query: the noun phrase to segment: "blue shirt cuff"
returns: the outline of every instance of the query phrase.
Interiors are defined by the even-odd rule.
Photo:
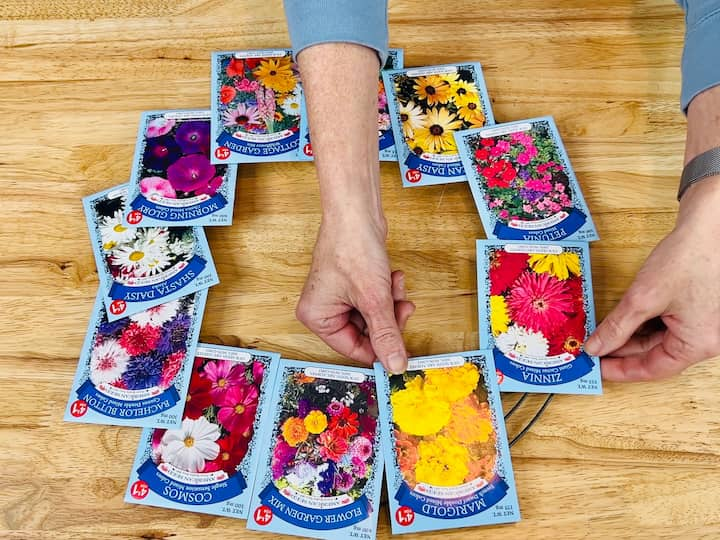
[[[720,83],[720,0],[688,0],[682,3],[686,8],[686,36],[682,62],[682,87],[681,102],[682,108],[685,113],[692,99],[702,92]]]

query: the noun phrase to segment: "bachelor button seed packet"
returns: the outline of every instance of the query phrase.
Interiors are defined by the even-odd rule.
[[[214,164],[278,161],[296,161],[299,142],[299,129],[302,94],[298,73],[290,49],[217,52],[212,54],[212,80],[211,159]]]
[[[126,502],[247,519],[250,495],[258,459],[266,450],[257,443],[267,392],[272,385],[279,360],[279,354],[255,350],[200,344],[197,348],[182,425],[173,429],[160,428],[143,430],[125,497]]]
[[[125,184],[84,198],[83,203],[99,277],[109,321],[114,321],[217,284],[219,281],[203,228],[198,227],[128,227],[123,224],[123,218],[128,190]]]
[[[372,370],[282,359],[269,405],[270,410],[260,446],[268,453],[259,463],[251,502],[248,529],[332,540],[340,538],[375,538],[383,467],[377,423],[378,415],[375,376]]]
[[[583,344],[595,327],[594,307],[588,244],[583,242],[523,243],[494,240],[477,240],[478,300],[479,323],[481,346],[492,350],[502,391],[577,394],[602,394],[599,360],[584,353]]]
[[[489,351],[472,351],[452,354],[413,358],[409,360],[407,371],[401,375],[388,375],[379,363],[375,364],[380,412],[380,418],[392,530],[395,534],[514,522],[521,520],[495,367]]]
[[[129,204],[124,217],[126,226],[203,226],[230,225],[232,221],[237,165],[211,165],[210,160],[210,111],[171,110],[143,112],[137,139],[130,183]]]
[[[100,290],[96,300],[64,417],[66,421],[141,427],[180,427],[192,366],[192,362],[199,334],[208,290],[203,290],[126,317],[109,322],[103,301],[103,294]]]
[[[397,161],[397,156],[389,113],[387,96],[381,74],[380,73],[378,87],[378,123],[379,157],[380,161]],[[310,143],[309,128],[305,106],[305,101],[303,98],[300,125],[300,146],[298,150],[298,160],[309,161],[313,159],[312,147]],[[403,68],[403,49],[389,49],[388,57],[382,71]]]
[[[455,133],[455,137],[475,202],[488,237],[509,240],[529,240],[548,241],[563,240],[592,241],[600,239],[597,232],[554,121],[548,116]]]
[[[465,175],[453,135],[456,131],[483,127],[494,122],[490,101],[479,62],[384,71],[382,75],[388,98],[390,118],[404,187],[429,185],[465,181]]]

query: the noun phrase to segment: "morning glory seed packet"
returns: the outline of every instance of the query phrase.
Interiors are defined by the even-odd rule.
[[[471,351],[450,354],[411,358],[403,375],[389,375],[379,363],[375,364],[386,475],[392,533],[396,534],[515,522],[521,519],[495,366],[490,351]]]
[[[204,232],[201,227],[127,227],[123,220],[129,186],[121,185],[84,198],[83,203],[101,287],[109,321],[114,321],[217,284],[219,280]]]
[[[143,429],[125,497],[126,502],[246,519],[258,459],[266,450],[258,441],[268,390],[272,386],[280,357],[277,353],[205,344],[200,344],[197,348],[181,426],[173,429]]]
[[[478,306],[481,347],[491,349],[498,372],[500,390],[504,392],[528,392],[578,394],[602,394],[602,389],[599,359],[584,352],[584,343],[595,327],[594,306],[588,243],[582,242],[515,242],[496,240],[477,240]]]

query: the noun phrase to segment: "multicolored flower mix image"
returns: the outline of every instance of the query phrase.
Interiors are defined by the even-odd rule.
[[[271,467],[273,483],[279,488],[290,487],[303,494],[314,497],[330,497],[348,495],[354,500],[360,497],[367,482],[374,470],[376,457],[375,452],[378,412],[375,382],[368,380],[358,383],[308,377],[302,370],[290,370],[281,403],[281,410],[273,440]]]
[[[212,473],[223,470],[229,476],[235,475],[247,453],[255,428],[255,419],[266,365],[259,361],[244,363],[220,359],[212,360],[196,357],[186,401],[182,427],[174,430],[155,429],[151,439],[152,457],[154,464],[167,463],[178,469],[193,473]]]
[[[156,306],[128,317],[109,322],[104,309],[100,310],[100,322],[96,330],[91,350],[89,379],[96,386],[107,385],[126,390],[143,390],[156,387],[164,390],[173,385],[177,375],[181,371],[186,355],[186,349],[195,309],[194,294]]]
[[[378,86],[378,136],[381,137],[386,133],[391,130],[391,121],[390,117],[387,97],[384,83],[380,75]],[[383,69],[394,69],[395,65],[394,66],[395,59],[389,54]]]
[[[505,354],[515,353],[538,358],[567,354],[567,360],[571,360],[579,355],[586,337],[586,321],[585,298],[580,251],[573,248],[566,248],[559,254],[522,253],[508,252],[501,248],[489,248],[490,324],[496,347]]]
[[[491,414],[485,380],[478,366],[469,360],[457,367],[438,368],[408,372],[390,377],[390,399],[393,417],[397,464],[405,482],[412,488],[420,483],[444,487],[458,486],[481,478],[489,482],[494,476],[497,458],[496,433]]]

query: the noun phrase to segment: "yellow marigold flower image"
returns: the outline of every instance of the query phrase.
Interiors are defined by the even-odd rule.
[[[429,369],[425,372],[424,393],[430,397],[432,401],[440,402],[443,401],[450,403],[463,399],[470,395],[476,389],[480,376],[477,366],[469,362],[467,362],[460,366],[447,368]]]
[[[470,395],[466,399],[453,403],[451,411],[451,420],[444,430],[445,434],[457,441],[465,444],[484,443],[488,441],[494,432],[494,427],[488,414],[488,410],[482,408],[475,395]]]
[[[323,432],[327,427],[328,423],[326,415],[322,412],[318,410],[312,410],[303,420],[304,425],[307,431],[312,434],[318,434]]]
[[[435,153],[450,152],[456,152],[457,150],[453,136],[453,132],[462,128],[462,122],[443,107],[437,107],[428,109],[425,121],[425,125],[414,130],[414,138],[417,145],[427,152]]]
[[[413,88],[416,95],[421,99],[426,101],[429,106],[447,103],[450,99],[451,95],[451,88],[447,81],[442,77],[437,75],[430,75],[415,78],[415,84]]]
[[[508,312],[507,306],[504,297],[500,295],[490,295],[490,319],[491,329],[493,336],[497,336],[502,333],[506,332],[511,321]]]
[[[411,381],[407,383],[405,388],[391,394],[391,404],[393,408],[393,420],[400,430],[408,434],[420,436],[436,434],[450,421],[450,404],[443,400],[431,399],[425,393],[421,376],[417,376]]]
[[[437,486],[453,486],[461,484],[469,473],[468,465],[469,453],[466,447],[444,435],[440,435],[433,440],[422,440],[418,446],[418,460],[416,466],[416,481]]]
[[[455,104],[459,107],[464,106],[471,102],[477,102],[478,96],[476,87],[467,81],[459,80],[458,81],[451,83],[452,99]]]
[[[291,68],[291,63],[289,57],[282,57],[280,58],[271,58],[262,60],[259,66],[252,72],[256,79],[264,86],[280,93],[289,93],[296,87],[296,80]]]
[[[564,252],[560,254],[531,254],[528,260],[529,266],[537,273],[548,273],[561,280],[565,280],[569,278],[571,274],[577,276],[582,275],[579,257],[577,253],[568,252]]]
[[[296,447],[307,439],[308,432],[302,419],[295,417],[291,417],[286,420],[281,427],[282,435],[286,442],[292,447]]]

